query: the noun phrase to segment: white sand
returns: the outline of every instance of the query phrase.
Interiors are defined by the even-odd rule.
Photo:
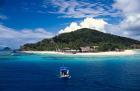
[[[89,53],[77,53],[75,54],[62,52],[48,51],[24,51],[22,52],[27,53],[40,54],[52,54],[65,55],[85,55],[89,56],[92,55],[90,56],[95,55],[96,57],[96,55],[100,56],[101,55],[115,55],[113,56],[118,55],[131,55],[135,54],[135,51],[133,50],[124,50],[126,51],[117,52],[115,51],[103,52]]]

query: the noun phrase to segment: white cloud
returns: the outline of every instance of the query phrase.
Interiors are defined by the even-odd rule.
[[[140,4],[140,0],[133,0],[135,1],[129,0],[115,0],[115,4],[114,2],[113,7],[118,9],[122,11],[125,16],[139,14],[140,13],[140,9],[139,4]]]
[[[75,22],[73,22],[63,30],[62,28],[59,32],[59,34],[62,33],[70,32],[74,31],[81,28],[80,27],[76,22]]]
[[[88,28],[95,29],[100,31],[105,32],[104,27],[105,29],[105,25],[108,23],[106,22],[102,19],[86,18],[85,19],[78,24],[79,23],[73,22],[68,26],[64,29],[60,30],[59,33],[63,33],[75,31],[78,29],[83,28]]]
[[[36,42],[45,38],[49,38],[53,36],[53,34],[49,32],[48,33],[45,29],[41,28],[38,28],[33,30],[29,29],[25,29],[17,31],[17,30],[10,28],[7,27],[3,25],[0,25],[0,44],[7,46],[9,46],[13,48],[19,47],[21,45],[25,43],[32,43]]]
[[[86,18],[80,23],[81,28],[90,28],[95,29],[100,31],[105,32],[104,27],[105,29],[105,25],[108,23],[106,22],[102,19]]]
[[[135,16],[131,15],[133,16],[128,16],[125,18],[126,19],[121,22],[121,27],[124,29],[128,30],[132,31],[130,30],[140,29],[140,14],[136,14]],[[140,30],[136,30],[139,31],[140,31]]]
[[[114,16],[118,16],[120,15],[118,11],[115,10],[115,9],[108,5],[108,6],[103,4],[99,2],[95,3],[87,2],[76,0],[49,0],[51,1],[47,0],[44,0],[44,2],[42,6],[45,8],[47,8],[50,3],[51,5],[51,7],[54,8],[53,11],[51,9],[50,13],[59,14],[63,14],[59,17],[70,18],[81,18],[92,17],[103,16],[101,15],[107,16],[105,15]]]
[[[108,26],[111,27],[115,29],[116,29],[117,34],[123,35],[124,36],[129,37],[140,40],[140,8],[139,6],[140,0],[133,0],[135,1],[129,0],[115,0],[115,3],[113,5],[114,8],[121,10],[122,14],[122,16],[125,18],[117,25]],[[112,32],[113,33],[114,33],[113,30],[114,29],[108,28],[108,31]]]

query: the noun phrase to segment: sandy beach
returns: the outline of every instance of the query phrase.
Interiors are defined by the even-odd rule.
[[[99,55],[97,56],[103,55],[115,55],[113,56],[117,55],[115,56],[120,55],[131,55],[135,54],[135,51],[133,50],[126,50],[124,51],[118,52],[114,51],[102,52],[88,53],[77,53],[75,54],[63,52],[49,51],[24,51],[22,52],[27,53],[40,54],[51,54],[64,55],[83,55],[87,56],[85,55],[89,56],[92,55],[90,56],[94,55],[92,56],[96,55],[94,56]]]

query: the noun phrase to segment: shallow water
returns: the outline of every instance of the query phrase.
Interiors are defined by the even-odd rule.
[[[5,55],[0,56],[0,91],[140,91],[140,52],[137,53],[137,54],[129,56],[88,56],[90,57],[82,56],[71,56],[49,55],[35,55],[31,54],[11,55]],[[62,66],[67,66],[70,70],[71,78],[69,79],[60,79],[59,76],[59,68]]]

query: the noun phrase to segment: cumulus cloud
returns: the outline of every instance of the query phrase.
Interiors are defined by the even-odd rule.
[[[81,28],[89,28],[96,29],[100,31],[105,32],[104,27],[105,29],[105,25],[108,23],[106,22],[102,19],[86,18],[80,23]]]
[[[53,36],[53,34],[49,32],[48,32],[44,29],[42,28],[38,28],[33,30],[29,29],[18,30],[18,31],[14,29],[6,27],[7,26],[1,25],[0,26],[0,44],[14,48],[19,47],[19,46],[24,44],[27,43],[32,43],[36,42],[45,38],[49,38]]]
[[[111,29],[114,28],[119,33],[116,33],[124,36],[129,37],[140,40],[140,8],[139,6],[140,0],[133,0],[135,1],[127,0],[116,0],[114,4],[113,5],[114,8],[121,10],[122,14],[122,16],[125,18],[117,25],[108,26],[113,28],[109,28],[108,27],[108,31],[113,32]]]
[[[114,2],[113,7],[122,11],[123,15],[125,15],[125,16],[139,14],[140,12],[140,7],[139,6],[140,0],[133,0],[135,1],[127,0],[115,0],[115,4]]]
[[[72,22],[71,24],[64,29],[62,29],[57,33],[61,34],[59,33],[65,33],[74,31],[81,28],[76,22]]]
[[[105,28],[104,30],[106,24],[108,23],[106,22],[102,19],[99,19],[89,18],[88,17],[86,18],[78,24],[79,23],[73,22],[68,26],[64,29],[60,30],[59,33],[63,33],[75,31],[78,29],[83,28],[88,28],[95,29],[100,31],[105,32]]]

